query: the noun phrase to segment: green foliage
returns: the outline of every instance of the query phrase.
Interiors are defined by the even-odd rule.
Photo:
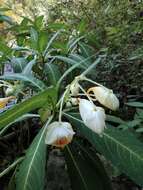
[[[54,108],[56,102],[57,96],[56,92],[57,93],[55,89],[51,87],[43,92],[38,94],[39,95],[34,96],[15,106],[6,112],[1,115],[0,116],[0,128],[2,128],[6,126],[12,122],[13,121],[17,119],[24,114],[36,109],[39,108],[43,107],[46,103],[46,105]]]
[[[131,81],[135,81],[138,76],[140,81],[142,50],[142,20],[141,12],[142,14],[143,3],[121,0],[117,2],[111,0],[106,2],[104,1],[68,1],[64,3],[60,0],[57,3],[47,6],[50,11],[48,14],[48,23],[47,20],[47,15],[41,16],[34,16],[39,14],[41,2],[47,4],[47,2],[41,0],[36,4],[35,0],[31,6],[31,0],[27,5],[29,10],[33,10],[31,17],[24,17],[20,23],[13,22],[11,18],[5,15],[6,9],[0,9],[0,23],[7,23],[10,28],[6,28],[6,32],[9,31],[8,35],[3,34],[0,39],[0,63],[1,81],[4,85],[1,89],[1,96],[6,96],[5,90],[9,84],[17,88],[14,94],[17,99],[17,104],[5,112],[0,114],[0,134],[3,139],[5,134],[11,137],[11,130],[17,130],[19,125],[23,135],[23,141],[31,136],[27,146],[23,146],[20,153],[25,155],[24,160],[15,171],[12,177],[12,184],[16,183],[16,190],[40,190],[44,189],[44,182],[46,159],[46,146],[44,141],[46,129],[51,121],[51,116],[53,121],[57,121],[62,105],[64,110],[76,110],[76,106],[67,106],[73,96],[70,96],[69,90],[69,86],[76,76],[84,73],[94,79],[99,79],[103,84],[111,80],[108,74],[112,73],[112,81],[117,81],[110,86],[121,87],[128,82],[130,87],[134,86]],[[134,102],[126,102],[127,107],[137,107],[133,120],[125,121],[117,116],[108,114],[106,120],[109,123],[116,126],[116,128],[109,125],[101,137],[87,128],[79,118],[79,114],[68,112],[64,113],[66,121],[69,120],[77,133],[73,143],[64,148],[64,153],[72,184],[72,189],[83,189],[88,190],[97,189],[112,189],[109,178],[99,158],[103,154],[120,172],[125,174],[141,186],[143,186],[142,177],[143,158],[142,143],[137,137],[142,138],[143,125],[143,102],[138,102],[135,98]],[[125,65],[126,74],[131,65],[133,73],[124,78],[118,79],[123,73],[119,68]],[[15,168],[18,163],[13,160],[0,175]],[[5,64],[9,64],[13,67],[14,73],[4,74]],[[32,127],[32,132],[29,130],[36,119],[36,130]],[[138,71],[137,76],[134,71],[138,63]],[[82,81],[86,90],[88,84]],[[28,130],[28,134],[23,133],[26,127]],[[80,142],[79,144],[78,133],[80,137]],[[46,123],[42,129],[39,128]],[[86,141],[87,146],[83,146]],[[65,92],[65,97],[62,96]],[[46,121],[50,118],[50,121]]]
[[[73,190],[79,188],[79,189],[88,190],[98,187],[99,190],[107,189],[111,190],[112,189],[111,186],[109,179],[103,166],[100,160],[94,151],[89,149],[87,146],[87,148],[83,147],[80,143],[73,143],[73,145],[68,145],[65,149],[65,156],[67,164],[68,169],[70,176],[72,184],[72,188]]]
[[[44,188],[45,169],[46,159],[46,145],[44,140],[46,128],[47,128],[48,122],[41,130],[35,138],[33,142],[30,146],[26,154],[26,156],[24,160],[20,166],[19,170],[16,177],[16,189],[19,190],[33,190],[31,189],[39,190],[43,190]]]
[[[119,130],[112,128],[114,127],[108,126],[108,127],[103,134],[102,138],[91,131],[91,130],[84,126],[82,121],[79,119],[79,115],[73,113],[70,114],[65,114],[70,120],[74,126],[77,126],[79,131],[89,140],[94,147],[108,159],[112,161],[113,164],[117,167],[123,172],[125,173],[138,183],[138,184],[143,185],[142,178],[143,173],[142,169],[143,165],[143,152],[142,148],[143,144],[138,140],[137,140],[135,136],[128,132],[119,131]]]

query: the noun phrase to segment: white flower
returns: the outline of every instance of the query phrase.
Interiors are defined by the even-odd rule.
[[[66,145],[70,143],[72,140],[73,136],[75,133],[72,128],[71,124],[67,122],[60,122],[56,121],[52,123],[48,126],[45,142],[46,144],[51,145],[58,147],[62,147],[62,148]]]
[[[96,133],[99,134],[101,134],[104,130],[105,126],[106,128],[105,121],[106,116],[103,108],[95,106],[93,103],[85,99],[80,99],[79,102],[79,109],[81,117],[85,125]]]
[[[14,87],[13,86],[9,86],[5,91],[6,96],[8,96],[12,94],[13,94],[14,90]]]
[[[119,101],[117,97],[115,95],[112,90],[109,89],[104,87],[101,87],[97,86],[99,87],[94,87],[89,89],[88,92],[88,94],[91,90],[93,92],[96,98],[101,104],[114,111],[118,109],[119,107]]]
[[[73,81],[70,86],[71,95],[73,96],[77,96],[79,92],[79,85],[77,81]]]

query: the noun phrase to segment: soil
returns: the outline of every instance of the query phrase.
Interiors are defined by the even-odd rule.
[[[46,186],[45,190],[72,190],[71,187],[69,177],[68,175],[66,166],[64,158],[62,154],[59,149],[55,149],[50,152],[48,163],[47,166],[47,171]]]

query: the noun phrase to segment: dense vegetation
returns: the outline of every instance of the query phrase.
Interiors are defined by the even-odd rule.
[[[142,98],[143,69],[142,60],[143,56],[142,52],[143,36],[143,3],[140,1],[133,1],[121,0],[117,1],[109,0],[90,0],[84,1],[80,0],[42,1],[28,1],[0,1],[0,70],[1,74],[0,79],[0,147],[1,151],[0,160],[0,182],[1,186],[9,190],[13,189],[22,190],[41,190],[45,188],[45,167],[50,153],[54,148],[45,144],[45,137],[49,124],[59,120],[71,124],[75,134],[72,142],[63,149],[61,151],[65,158],[71,182],[72,189],[90,190],[98,188],[99,190],[114,189],[114,181],[119,181],[121,190],[123,185],[123,189],[141,189],[143,185],[143,126],[143,107]],[[94,101],[94,94],[87,93],[91,87],[98,86],[102,88],[102,85],[113,90],[120,101],[120,108],[116,111],[96,97],[98,106],[102,106],[106,112],[106,129],[102,128],[102,134],[91,129],[82,117],[81,111],[79,111],[81,99],[88,99]],[[76,84],[79,88],[75,94]],[[74,83],[74,92],[71,90]]]

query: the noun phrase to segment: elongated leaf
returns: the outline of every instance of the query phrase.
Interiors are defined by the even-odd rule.
[[[78,42],[79,48],[80,46],[80,52],[81,50],[80,54],[84,57],[86,58],[91,56],[94,52],[93,48],[86,44],[82,42]],[[91,60],[90,59],[90,61],[91,61]]]
[[[41,53],[45,50],[48,40],[48,33],[46,32],[42,32],[44,31],[40,32],[38,42],[38,49],[40,53],[41,51]]]
[[[82,66],[83,61],[79,62],[76,61],[69,57],[59,56],[54,56],[55,58],[65,62],[71,65],[77,65],[78,63],[78,67],[81,67],[85,69],[87,68],[83,65]]]
[[[9,16],[1,15],[0,16],[0,21],[4,21],[8,23],[9,24],[14,24],[14,22],[12,20]]]
[[[37,50],[38,46],[38,32],[33,28],[32,27],[30,31],[31,41],[31,46],[32,48]]]
[[[91,142],[94,147],[108,159],[117,167],[123,172],[126,174],[138,184],[142,186],[143,186],[143,169],[142,171],[143,165],[143,143],[140,142],[136,137],[132,135],[132,133],[126,131],[126,132],[121,131],[112,127],[109,128],[105,130],[102,137],[93,132],[83,124],[83,123],[79,118],[79,115],[75,114],[65,115],[71,120],[72,124],[76,126],[85,137]],[[75,115],[76,117],[77,115],[78,119],[76,119]]]
[[[11,63],[15,73],[19,73],[22,72],[27,63],[27,62],[26,58],[21,57],[15,58],[17,57],[13,57],[11,60]]]
[[[143,108],[143,103],[141,102],[130,102],[126,103],[126,105],[134,107],[138,107]]]
[[[46,87],[43,82],[37,79],[31,75],[28,76],[21,73],[15,73],[13,74],[9,74],[1,76],[0,75],[0,79],[11,80],[18,80],[28,82],[32,84],[34,86],[40,89],[41,90],[43,90],[45,87],[46,89]]]
[[[58,30],[63,29],[68,29],[68,26],[64,23],[57,23],[53,22],[55,23],[49,23],[48,25],[48,29]]]
[[[112,115],[105,115],[107,116],[106,121],[107,121],[119,124],[124,124],[126,122],[124,121],[120,118]]]
[[[42,92],[37,95],[36,95],[29,99],[24,101],[25,102],[20,103],[12,108],[8,110],[0,115],[0,129],[6,126],[11,123],[24,114],[29,112],[38,108],[40,108],[46,105],[47,104],[55,105],[57,98],[57,92],[55,88],[51,87],[52,88],[49,88],[43,92]]]
[[[45,173],[46,155],[46,145],[44,140],[45,138],[45,132],[49,123],[50,122],[52,118],[50,118],[50,119],[46,124],[41,130],[35,138],[33,142],[28,150],[26,154],[26,157],[20,166],[19,170],[16,177],[16,190],[42,190],[44,189],[44,185],[45,179],[44,181]]]
[[[39,30],[42,28],[43,24],[43,20],[44,16],[42,15],[37,17],[36,16],[34,23],[35,27]]]
[[[17,164],[21,162],[24,158],[25,157],[21,157],[15,161],[10,165],[3,171],[0,173],[0,178],[7,174],[8,173],[15,168]]]
[[[81,144],[77,143],[73,143],[73,145],[68,145],[65,149],[65,156],[69,173],[70,175],[72,189],[75,190],[79,189],[86,190],[96,189],[98,186],[98,190],[112,190],[109,179],[101,162],[97,156],[95,152],[88,148],[83,147]]]
[[[46,63],[45,66],[45,71],[48,76],[48,80],[50,83],[51,84],[56,85],[57,83],[57,82],[61,76],[61,74],[58,66],[51,63]]]
[[[70,54],[70,58],[76,61],[77,62],[81,62],[82,63],[81,66],[86,69],[87,69],[87,67],[91,64],[93,64],[88,60],[90,59],[87,59],[84,57],[80,55],[76,54]]]
[[[49,41],[46,47],[44,52],[44,56],[45,56],[49,49],[52,44],[57,37],[61,32],[61,30],[60,30],[56,32]]]
[[[69,41],[68,46],[68,51],[72,50],[73,49],[76,44],[77,46],[77,44],[80,40],[84,38],[85,37],[81,36],[78,38],[73,38]]]
[[[36,58],[35,58],[28,63],[27,64],[24,69],[22,73],[24,73],[22,74],[29,76],[27,75],[31,75],[33,65],[36,63]]]
[[[25,114],[23,115],[17,119],[13,121],[3,128],[0,132],[0,136],[4,134],[9,127],[13,124],[27,119],[30,118],[34,118],[35,117],[39,118],[41,116],[37,114]]]

